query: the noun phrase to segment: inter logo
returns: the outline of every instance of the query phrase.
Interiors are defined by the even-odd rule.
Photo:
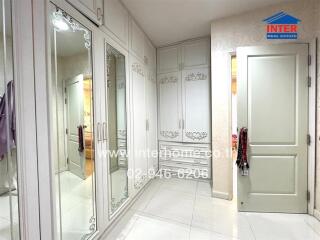
[[[270,17],[263,20],[267,25],[267,36],[266,34],[267,39],[297,39],[298,37],[298,24],[302,21],[284,12],[280,12]]]

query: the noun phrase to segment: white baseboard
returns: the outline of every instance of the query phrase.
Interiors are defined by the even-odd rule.
[[[212,197],[223,199],[227,200],[231,200],[231,197],[229,193],[216,191],[213,190],[212,193]]]
[[[123,216],[125,216],[125,215],[132,206],[138,199],[143,193],[147,187],[152,181],[153,180],[149,180],[149,182],[144,185],[142,189],[140,189],[138,193],[129,201],[127,205],[123,207],[124,208],[120,210],[119,215],[115,217],[115,218],[110,224],[100,235],[98,239],[104,239],[108,237],[108,236],[112,231],[115,226],[119,223]]]

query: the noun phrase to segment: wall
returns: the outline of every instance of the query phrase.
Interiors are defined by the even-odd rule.
[[[213,150],[221,154],[214,154],[212,166],[213,182],[213,196],[229,199],[232,199],[232,170],[233,166],[231,158],[231,85],[230,67],[231,61],[230,53],[235,52],[237,47],[244,46],[251,46],[284,42],[276,40],[271,41],[265,39],[265,25],[262,20],[280,11],[285,11],[302,20],[299,26],[299,42],[308,42],[320,35],[320,1],[316,0],[301,0],[297,1],[275,5],[265,8],[222,19],[212,22],[211,29],[212,85],[212,115],[213,119],[212,126],[212,138]],[[317,205],[320,209],[320,188],[317,192]],[[318,171],[320,174],[320,164],[318,164]],[[318,155],[316,160],[320,161],[320,157]],[[320,76],[318,76],[318,81],[320,80]],[[318,177],[319,185],[320,187],[320,181]]]

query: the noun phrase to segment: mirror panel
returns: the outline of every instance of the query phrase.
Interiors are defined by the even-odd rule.
[[[126,79],[125,56],[110,45],[106,43],[106,61],[107,77],[106,81],[107,97],[106,101],[107,111],[108,142],[109,174],[108,178],[110,183],[109,188],[109,214],[112,215],[121,207],[128,197],[128,181],[127,172],[128,168],[127,149],[127,130],[126,107]]]
[[[52,125],[51,129],[52,141],[52,156],[54,163],[56,201],[57,233],[58,239],[67,240],[71,240],[88,239],[96,230],[95,185],[95,151],[93,125],[94,121],[93,102],[92,57],[92,49],[91,44],[92,34],[89,30],[74,19],[65,12],[51,4],[50,20],[51,46],[51,113]]]
[[[18,180],[16,130],[15,94],[13,70],[13,46],[12,31],[11,1],[0,1],[0,31],[1,35],[0,40],[0,240],[13,240],[20,239],[19,232],[19,215],[18,192]]]

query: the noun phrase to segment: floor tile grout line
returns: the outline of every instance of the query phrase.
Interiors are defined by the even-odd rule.
[[[305,222],[308,227],[312,229],[312,230],[316,235],[320,237],[320,233],[319,233],[311,226],[312,225],[305,220],[307,219],[302,220]]]
[[[250,222],[249,217],[247,214],[243,216],[245,217],[247,223],[248,223],[253,236],[255,240],[257,239],[256,235],[253,228],[252,224]],[[238,212],[238,209],[237,210]]]
[[[153,218],[153,219],[157,220],[162,221],[173,224],[178,224],[183,225],[187,227],[191,224],[183,223],[185,222],[180,222],[180,221],[165,217],[160,216],[146,212],[144,212],[139,210],[135,211],[142,216],[147,217]]]
[[[199,181],[197,181],[196,187],[194,195],[194,199],[192,211],[192,215],[189,228],[189,240],[191,239],[191,233],[192,225],[194,214],[195,207],[196,203],[196,198],[198,190],[199,185]]]

